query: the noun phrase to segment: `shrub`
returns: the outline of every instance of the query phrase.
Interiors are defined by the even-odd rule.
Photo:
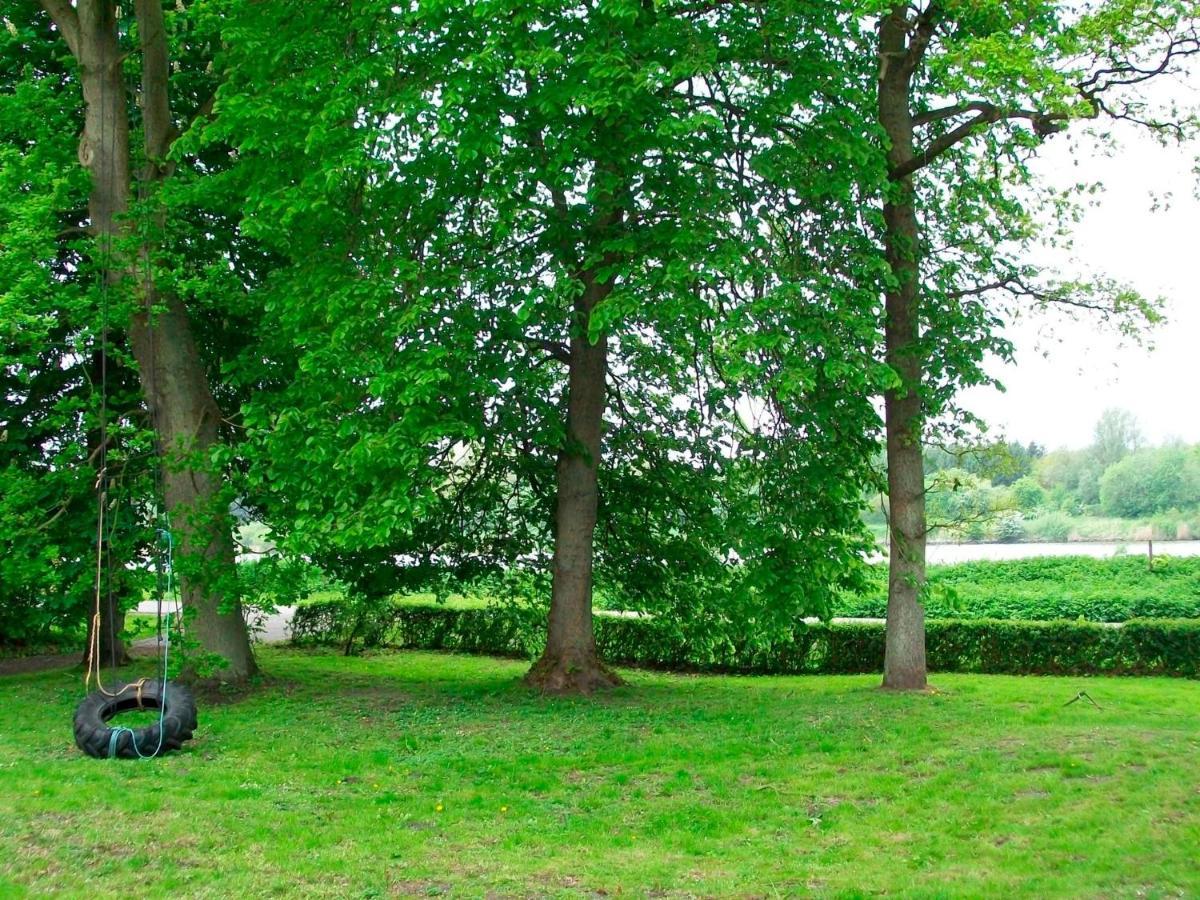
[[[973,520],[966,523],[961,530],[962,537],[968,541],[986,541],[987,533],[986,523],[982,520]]]
[[[1011,674],[1152,674],[1196,677],[1200,672],[1200,621],[1141,620],[1119,628],[1083,622],[1022,622],[987,620],[933,620],[927,623],[927,646],[931,670]],[[611,663],[659,668],[767,674],[845,674],[881,672],[884,652],[884,627],[878,623],[797,623],[790,633],[770,643],[706,640],[699,652],[668,623],[650,618],[600,613],[595,621],[597,643],[603,657]],[[390,626],[377,643],[413,649],[460,651],[532,658],[540,652],[545,623],[544,614],[533,609],[494,606],[482,609],[461,609],[431,604],[390,603]],[[302,604],[293,620],[293,634],[298,641],[342,644],[344,603],[336,599]]]
[[[1029,476],[1024,476],[1013,483],[1011,490],[1014,501],[1018,509],[1023,512],[1028,512],[1039,508],[1044,505],[1046,497],[1045,492],[1035,477]]]
[[[1025,526],[1023,517],[1018,513],[1004,516],[997,522],[996,535],[998,541],[1006,543],[1014,543],[1023,540],[1025,536]]]
[[[1027,620],[1082,619],[1099,622],[1119,622],[1134,618],[1200,618],[1200,557],[1174,558],[1158,555],[1152,572],[1143,556],[1102,559],[1082,557],[1048,557],[997,562],[977,562],[930,566],[925,605],[930,618],[986,618]],[[886,581],[882,564],[870,590],[862,594],[842,594],[835,605],[834,616],[883,617],[886,613]]]
[[[1200,457],[1193,449],[1177,446],[1137,452],[1106,469],[1100,481],[1099,494],[1102,507],[1110,515],[1132,518],[1151,515],[1174,508],[1190,507],[1200,502]]]
[[[1171,509],[1153,516],[1150,520],[1151,532],[1154,540],[1191,540],[1191,532],[1185,515],[1179,509]]]
[[[1073,523],[1070,517],[1063,513],[1055,511],[1044,514],[1026,522],[1026,533],[1031,537],[1041,540],[1052,542],[1065,542],[1069,537],[1073,527]]]

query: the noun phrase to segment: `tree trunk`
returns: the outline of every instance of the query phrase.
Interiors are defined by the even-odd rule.
[[[144,395],[158,436],[163,469],[163,501],[170,518],[170,527],[178,542],[176,547],[182,603],[189,612],[187,632],[205,652],[219,655],[225,661],[217,676],[222,680],[241,680],[257,671],[236,589],[235,555],[227,499],[222,497],[220,480],[208,460],[209,451],[218,443],[220,416],[208,386],[183,303],[171,295],[161,301],[166,307],[151,314],[140,312],[132,320],[129,339],[140,370]],[[155,297],[152,285],[143,286],[149,304]]]
[[[131,190],[128,112],[114,7],[112,0],[80,0],[74,8],[65,0],[41,0],[79,63],[85,103],[85,125],[79,159],[93,177],[88,209],[111,287],[130,281],[136,290],[137,309],[128,332],[145,399],[157,434],[164,482],[163,502],[178,540],[183,604],[193,612],[188,630],[204,651],[225,659],[217,674],[223,680],[242,680],[256,671],[247,631],[234,590],[236,571],[227,503],[220,497],[220,480],[208,462],[208,451],[217,443],[219,416],[196,346],[185,306],[177,297],[157,293],[152,276],[152,247],[148,242],[134,250],[125,245],[129,233],[119,217],[128,210]],[[136,7],[142,54],[142,119],[147,163],[139,181],[147,196],[170,170],[165,161],[171,133],[168,88],[168,55],[160,1],[137,0]]]
[[[584,273],[585,290],[575,307],[576,317],[570,348],[566,444],[558,456],[553,582],[547,641],[544,653],[526,676],[527,683],[549,693],[586,693],[620,684],[620,678],[601,663],[595,645],[592,610],[593,578],[593,540],[598,508],[598,469],[601,461],[603,416],[606,402],[607,338],[603,333],[594,345],[587,338],[590,310],[613,289],[611,283],[597,283],[590,273]]]
[[[890,535],[889,583],[883,687],[900,690],[923,690],[927,684],[924,613],[921,597],[925,581],[926,531],[922,439],[924,420],[920,388],[923,369],[920,347],[919,289],[921,248],[912,174],[893,180],[884,204],[885,250],[895,281],[885,295],[885,359],[900,377],[901,385],[885,392],[885,413]],[[907,4],[899,4],[881,24],[878,115],[890,142],[887,159],[892,172],[914,159],[914,128],[910,108],[911,77],[922,50],[908,46]]]

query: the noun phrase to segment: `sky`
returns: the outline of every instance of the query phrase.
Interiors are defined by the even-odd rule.
[[[1133,411],[1149,444],[1177,438],[1193,443],[1200,442],[1200,202],[1194,170],[1200,146],[1164,146],[1130,128],[1113,129],[1121,144],[1109,155],[1098,152],[1094,141],[1056,137],[1045,144],[1034,169],[1051,184],[1064,187],[1081,180],[1101,182],[1105,189],[1074,230],[1073,248],[1046,252],[1045,262],[1071,276],[1088,271],[1128,283],[1145,295],[1164,297],[1167,322],[1150,333],[1145,347],[1104,332],[1093,317],[1067,323],[1030,317],[1009,327],[1007,335],[1016,347],[1015,366],[994,361],[990,369],[1008,389],[973,388],[962,395],[964,406],[988,422],[990,435],[1055,447],[1081,448],[1090,444],[1094,424],[1106,407],[1117,406]],[[1200,98],[1199,71],[1184,85],[1170,85],[1170,95],[1179,99]],[[1168,205],[1155,211],[1156,201],[1170,197]]]

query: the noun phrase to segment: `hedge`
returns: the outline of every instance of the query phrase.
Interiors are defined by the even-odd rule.
[[[1200,622],[1189,620],[1136,620],[1119,627],[1076,621],[1035,622],[974,619],[927,621],[927,655],[931,671],[1012,674],[1200,676]],[[766,644],[726,639],[696,644],[678,632],[650,618],[598,613],[595,620],[596,640],[603,659],[614,664],[681,670],[766,674],[845,674],[882,672],[885,631],[880,623],[799,623],[791,634]],[[459,609],[433,604],[392,603],[363,612],[334,598],[300,605],[290,626],[296,644],[346,644],[352,635],[364,645],[452,651],[532,658],[540,652],[545,628],[544,612],[495,605],[481,609]]]

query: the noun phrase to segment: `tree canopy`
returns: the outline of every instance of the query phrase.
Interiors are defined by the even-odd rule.
[[[115,491],[117,468],[132,516],[107,549],[113,570],[143,570],[158,509],[180,530],[185,591],[209,651],[242,655],[231,671],[249,673],[227,511],[234,502],[270,527],[278,555],[322,570],[366,603],[407,587],[487,584],[490,594],[549,607],[548,653],[534,673],[543,687],[584,690],[608,680],[590,631],[594,595],[664,619],[693,644],[769,636],[807,614],[826,615],[835,592],[857,585],[873,541],[862,520],[866,497],[884,488],[878,448],[885,437],[893,577],[890,646],[909,661],[896,686],[923,685],[924,442],[958,432],[957,392],[990,379],[983,361],[1008,354],[1002,323],[1047,304],[1098,314],[1131,331],[1157,319],[1155,304],[1106,279],[1066,280],[1029,263],[1031,248],[1072,210],[1070,199],[1039,189],[1028,166],[1041,143],[1077,120],[1129,119],[1170,138],[1190,135],[1193,118],[1148,108],[1139,85],[1181,67],[1199,48],[1193,3],[1110,0],[1078,10],[1049,2],[696,3],[691,0],[566,0],[275,5],[228,0],[181,3],[42,0],[7,12],[0,75],[0,308],[5,314],[0,370],[9,407],[0,423],[0,540],[32,541],[38,552],[4,562],[0,608],[50,604],[77,616],[87,594],[89,491]],[[1034,447],[1008,454],[1027,474]]]

